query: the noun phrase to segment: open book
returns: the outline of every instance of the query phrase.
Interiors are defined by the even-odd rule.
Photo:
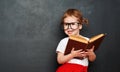
[[[94,51],[97,50],[103,40],[106,35],[107,34],[102,34],[104,33],[100,34],[99,34],[92,37],[88,39],[84,37],[78,36],[70,36],[66,47],[65,54],[64,52],[65,55],[70,53],[73,47],[75,50],[83,49],[82,50],[86,51],[86,49],[89,49],[93,47],[94,45]]]

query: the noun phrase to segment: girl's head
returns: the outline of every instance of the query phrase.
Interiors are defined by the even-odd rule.
[[[88,24],[88,20],[84,18],[83,17],[81,11],[80,11],[76,9],[68,9],[64,14],[62,18],[62,22],[60,23],[64,24],[64,19],[67,17],[73,16],[77,18],[77,21],[81,24]]]
[[[64,14],[62,18],[61,24],[63,25],[65,33],[69,36],[72,35],[79,35],[80,28],[81,30],[82,28],[82,24],[88,24],[88,20],[84,18],[83,18],[82,14],[79,10],[75,9],[68,9]]]

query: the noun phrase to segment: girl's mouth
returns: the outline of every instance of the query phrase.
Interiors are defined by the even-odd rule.
[[[72,31],[68,31],[67,30],[68,34],[72,34],[74,32]]]

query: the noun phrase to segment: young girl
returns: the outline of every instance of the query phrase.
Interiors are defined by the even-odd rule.
[[[80,30],[82,29],[82,25],[88,22],[87,19],[83,18],[82,14],[79,10],[75,9],[68,9],[64,14],[62,18],[62,22],[60,23],[62,23],[65,34],[69,36],[65,38],[60,41],[56,50],[57,54],[57,60],[59,64],[62,64],[57,70],[56,72],[87,72],[88,64],[89,61],[93,62],[96,58],[96,56],[94,52],[94,47],[91,47],[93,48],[87,50],[87,52],[80,50],[82,49],[78,50],[74,50],[74,48],[72,49],[70,54],[64,55],[64,53],[68,40],[70,35],[74,35],[83,37],[85,36],[80,35]],[[76,58],[74,57],[78,57],[81,59]],[[88,38],[84,37],[87,39],[90,39]]]

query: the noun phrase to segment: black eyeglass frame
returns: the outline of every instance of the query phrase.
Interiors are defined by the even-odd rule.
[[[63,29],[66,30],[69,29],[69,28],[74,30],[74,28],[73,29],[71,25],[77,24],[78,26],[77,28],[75,28],[76,30],[79,26],[81,24],[78,22],[73,22],[69,23],[64,23],[63,25]],[[64,26],[65,25],[67,25],[67,28],[65,29]]]

